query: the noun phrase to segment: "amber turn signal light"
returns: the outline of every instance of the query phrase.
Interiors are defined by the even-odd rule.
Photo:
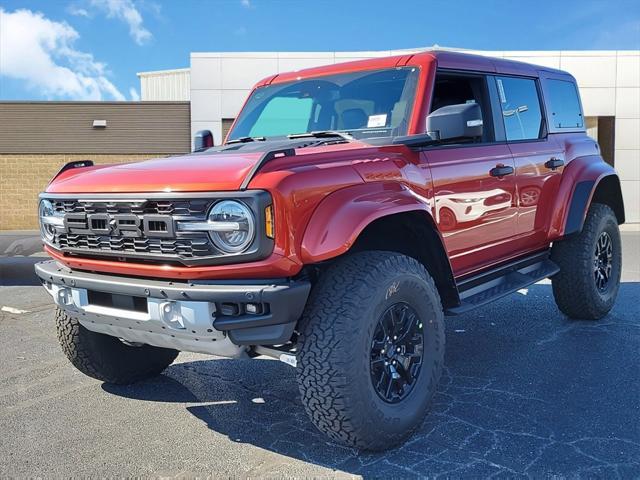
[[[273,207],[274,206],[270,205],[265,208],[265,230],[266,236],[273,239],[274,237],[274,226]]]

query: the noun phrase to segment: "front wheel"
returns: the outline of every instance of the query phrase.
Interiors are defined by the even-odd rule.
[[[352,447],[373,450],[384,450],[399,444],[421,424],[435,391],[443,368],[445,341],[442,305],[433,280],[422,265],[414,259],[394,252],[371,251],[354,254],[338,261],[323,274],[312,292],[299,329],[297,379],[305,408],[315,426],[336,441]]]
[[[574,237],[554,243],[551,253],[551,259],[560,266],[560,272],[552,278],[552,287],[555,300],[560,310],[570,318],[596,320],[605,316],[614,305],[619,288],[622,262],[620,235],[616,216],[609,206],[595,202],[589,208],[582,231]]]
[[[174,361],[179,352],[175,350],[147,345],[135,346],[126,345],[118,338],[88,330],[79,323],[77,319],[68,315],[62,309],[56,309],[56,325],[58,338],[63,351],[72,364],[79,370],[86,375],[108,383],[121,384],[130,384],[159,374]]]

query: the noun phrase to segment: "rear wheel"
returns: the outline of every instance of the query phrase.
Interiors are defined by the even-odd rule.
[[[552,260],[560,266],[560,272],[551,278],[555,301],[562,312],[571,318],[595,320],[603,317],[610,311],[615,302],[619,288],[622,261],[621,252],[621,240],[617,220],[614,213],[608,205],[593,203],[589,209],[582,231],[576,236],[554,243],[551,255]]]
[[[130,384],[159,374],[174,361],[179,352],[176,350],[156,347],[148,345],[134,346],[127,345],[118,338],[90,331],[81,325],[78,320],[68,315],[61,309],[56,309],[56,325],[58,338],[63,351],[67,357],[76,368],[86,375],[108,383],[121,384]]]
[[[314,424],[335,441],[357,448],[376,450],[388,449],[403,441],[421,424],[433,396],[443,368],[445,338],[441,302],[433,281],[423,266],[413,258],[391,252],[372,251],[355,254],[338,261],[323,274],[313,291],[301,322],[298,349],[297,379],[305,408]]]

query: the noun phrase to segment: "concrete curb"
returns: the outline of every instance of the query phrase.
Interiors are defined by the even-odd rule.
[[[625,232],[640,232],[640,223],[626,223],[620,226],[620,231]]]

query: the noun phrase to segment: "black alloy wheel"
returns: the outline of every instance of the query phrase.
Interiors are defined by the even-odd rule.
[[[423,325],[417,313],[411,306],[404,302],[392,304],[379,318],[375,331],[371,347],[370,373],[375,391],[384,402],[393,403],[400,402],[408,396],[416,383],[422,365],[423,353]]]
[[[613,249],[613,244],[610,235],[605,231],[603,231],[598,238],[596,245],[594,259],[594,277],[596,285],[599,291],[606,291],[612,271]]]

